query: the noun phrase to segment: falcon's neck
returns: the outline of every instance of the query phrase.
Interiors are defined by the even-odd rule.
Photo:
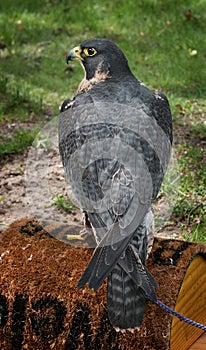
[[[94,85],[104,81],[108,78],[110,77],[110,75],[109,68],[104,65],[101,62],[97,67],[96,71],[90,76],[89,72],[86,72],[85,68],[82,63],[82,66],[85,74],[84,78],[79,85],[77,92],[84,92],[89,91],[92,87]]]
[[[96,72],[94,77],[90,79],[88,79],[85,77],[81,82],[78,87],[77,93],[84,92],[89,91],[93,86],[101,82],[103,82],[108,78],[109,78],[108,74],[103,72]]]

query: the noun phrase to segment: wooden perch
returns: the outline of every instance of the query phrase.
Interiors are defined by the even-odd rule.
[[[200,252],[193,258],[187,270],[183,281],[181,287],[176,303],[175,310],[176,311],[199,323],[206,325],[206,254],[201,252]],[[206,350],[206,334],[202,330],[198,328],[181,321],[177,318],[175,316],[172,322],[170,349],[173,350],[177,349],[186,350]]]

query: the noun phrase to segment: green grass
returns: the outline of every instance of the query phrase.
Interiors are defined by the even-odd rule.
[[[21,123],[26,123],[31,120],[37,124],[43,124],[59,113],[59,107],[65,98],[73,97],[83,74],[82,70],[78,64],[71,63],[67,68],[64,57],[67,50],[78,44],[83,40],[93,37],[104,37],[114,40],[122,49],[128,58],[131,69],[137,77],[153,90],[160,89],[168,96],[172,110],[174,122],[174,133],[178,142],[176,153],[178,157],[180,172],[179,186],[176,190],[176,201],[174,205],[174,214],[180,221],[182,231],[190,234],[185,238],[203,240],[205,231],[204,206],[200,205],[205,199],[205,169],[203,170],[205,159],[202,149],[206,138],[206,127],[204,123],[206,112],[206,86],[205,82],[206,70],[205,50],[206,44],[206,23],[205,0],[179,0],[142,0],[138,1],[108,0],[60,0],[38,0],[32,2],[28,0],[8,0],[0,3],[0,123]],[[9,138],[7,145],[3,139],[3,153],[23,150],[27,147],[26,132],[18,141],[18,130]]]
[[[57,208],[63,210],[63,211],[68,213],[74,211],[76,207],[75,206],[69,199],[65,197],[61,194],[60,194],[56,196],[52,199],[51,204],[57,205],[56,206]]]
[[[2,98],[2,104],[0,108],[1,118],[0,116],[2,122],[4,117],[9,115],[9,121],[14,121],[18,118],[19,121],[25,122],[29,119],[29,115],[31,115],[31,113],[35,113],[36,116],[42,113],[42,99],[41,95],[42,91],[41,88],[33,87],[29,83],[25,81],[20,79],[20,77],[17,81],[15,75],[11,75],[5,76],[7,75],[2,74],[0,81],[0,94]]]
[[[33,143],[34,139],[38,132],[38,128],[37,127],[33,129],[35,130],[26,130],[22,128],[17,129],[10,138],[4,138],[4,137],[0,135],[0,155],[22,152]]]
[[[74,63],[74,73],[66,69],[64,55],[67,50],[87,38],[97,36],[105,37],[115,40],[124,51],[135,75],[153,89],[162,89],[167,93],[173,106],[182,98],[203,99],[206,92],[205,77],[205,22],[206,18],[204,1],[198,1],[194,4],[191,0],[173,1],[149,0],[136,2],[132,0],[101,1],[73,1],[69,0],[55,1],[44,0],[33,3],[25,0],[10,1],[0,5],[0,42],[6,47],[1,52],[1,71],[4,81],[4,106],[3,113],[11,113],[14,106],[11,105],[11,89],[14,94],[19,91],[15,99],[20,98],[20,102],[27,91],[25,100],[30,104],[31,109],[35,107],[39,100],[39,107],[52,105],[54,113],[58,113],[58,107],[64,98],[74,95],[77,85],[83,74],[79,66]],[[184,14],[187,9],[191,9],[192,13],[189,20]]]
[[[183,236],[187,239],[202,241],[206,242],[206,231],[205,233],[206,225],[206,162],[203,162],[205,151],[206,150],[195,145],[181,144],[179,147],[179,164],[180,176],[178,190],[178,198],[173,209],[174,216],[181,222],[180,226],[183,232]]]

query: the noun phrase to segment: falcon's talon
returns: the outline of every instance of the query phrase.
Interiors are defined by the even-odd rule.
[[[89,246],[87,247],[94,247],[92,248],[96,247],[97,243],[96,243],[93,231],[87,227],[86,227],[82,229],[79,234],[80,234],[81,239]]]
[[[68,52],[66,61],[75,60],[81,63],[85,73],[85,77],[81,83],[74,99],[65,101],[62,106],[59,124],[59,148],[65,172],[70,181],[78,203],[85,211],[88,219],[84,230],[80,233],[82,238],[87,241],[88,231],[90,236],[93,231],[97,246],[87,267],[80,278],[78,286],[83,287],[88,282],[89,288],[98,289],[106,277],[108,277],[107,301],[109,319],[116,331],[123,333],[127,330],[133,332],[141,326],[146,304],[145,294],[150,295],[155,301],[157,284],[155,280],[146,268],[146,258],[152,247],[154,230],[153,223],[152,203],[156,199],[169,162],[172,140],[172,120],[169,104],[166,97],[160,92],[153,93],[141,82],[137,80],[130,70],[126,57],[120,49],[110,40],[96,38],[87,40]]]

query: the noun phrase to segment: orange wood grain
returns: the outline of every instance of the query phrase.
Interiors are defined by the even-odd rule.
[[[175,308],[176,311],[193,320],[200,323],[206,325],[206,260],[204,256],[200,255],[196,255],[193,259],[188,268],[179,293]],[[201,335],[205,332],[200,329],[190,325],[173,316],[171,332],[170,350],[188,350],[192,349],[201,350],[206,350],[206,342],[205,338]],[[199,347],[194,348],[195,344],[199,340]]]
[[[205,350],[206,348],[206,333],[204,333],[192,346],[187,349],[189,350]]]

